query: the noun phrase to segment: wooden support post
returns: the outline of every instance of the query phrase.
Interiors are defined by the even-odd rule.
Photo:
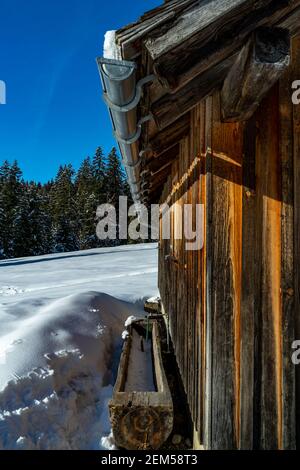
[[[254,32],[248,42],[242,49],[226,78],[221,93],[221,101],[222,117],[225,122],[241,121],[245,121],[251,118],[263,98],[280,77],[290,63],[290,42],[288,30],[280,28],[261,28]]]

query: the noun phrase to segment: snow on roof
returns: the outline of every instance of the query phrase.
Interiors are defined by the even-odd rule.
[[[116,30],[110,30],[112,31],[108,31],[105,33],[104,42],[103,53],[103,57],[109,59],[122,60],[121,50],[119,46],[116,43]]]

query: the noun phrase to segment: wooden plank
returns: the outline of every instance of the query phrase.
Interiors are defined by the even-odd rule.
[[[160,189],[166,181],[169,175],[169,167],[166,167],[166,166],[157,173],[155,179],[154,177],[148,188],[149,189],[152,191],[156,191],[159,187]]]
[[[123,58],[127,60],[131,60],[137,57],[142,52],[142,43],[144,38],[151,33],[155,32],[158,29],[163,29],[173,21],[180,12],[191,4],[195,3],[195,0],[179,0],[171,2],[166,3],[148,12],[141,17],[139,21],[123,28],[117,31],[116,35],[118,44],[121,45]]]
[[[242,124],[221,124],[220,119],[220,109],[219,94],[214,94],[213,133],[212,137],[213,211],[212,237],[213,241],[212,286],[212,320],[213,330],[212,353],[212,448],[217,449],[234,449],[239,447],[240,399],[240,313],[241,291],[241,253],[242,231],[242,192],[241,188],[242,166]]]
[[[157,156],[171,147],[172,147],[188,134],[190,127],[190,116],[187,112],[183,117],[172,123],[172,125],[167,127],[162,131],[157,134],[149,141],[149,145],[151,148],[154,156]]]
[[[205,237],[205,262],[204,266],[205,288],[204,292],[205,298],[205,311],[204,326],[205,348],[205,388],[204,411],[203,442],[206,449],[212,449],[212,346],[212,327],[212,277],[213,235],[212,228],[213,218],[212,195],[212,117],[212,96],[206,100],[205,107],[205,142],[204,146],[205,150],[205,207],[205,226],[206,230]]]
[[[294,10],[293,10],[292,14],[287,14],[286,17],[282,18],[280,21],[280,27],[288,29],[290,33],[290,36],[293,37],[299,34],[300,16],[300,9],[299,7]]]
[[[262,99],[277,81],[288,66],[290,62],[290,42],[288,30],[277,28],[258,28],[253,34],[241,51],[225,79],[221,93],[221,101],[222,119],[227,122],[244,121],[250,119],[258,107]]]
[[[300,149],[300,105],[293,105],[293,139],[294,161],[294,291],[295,313],[295,339],[300,339],[300,273],[300,211]],[[296,389],[295,393],[296,405],[296,439],[297,449],[300,449],[300,366],[296,366]],[[299,79],[300,75],[300,36],[298,36],[292,41],[293,71],[294,79]]]
[[[193,287],[193,281],[191,269],[191,252],[186,249],[185,243],[187,240],[183,231],[184,243],[184,256],[186,279],[185,278],[186,285],[187,307],[187,326],[185,336],[185,340],[187,345],[186,360],[188,375],[188,392],[191,414],[194,423],[195,417],[194,413],[195,411],[194,401],[195,397],[193,391],[193,380],[195,372],[195,367],[192,368],[188,366],[191,363],[195,364],[194,356],[193,339],[194,320],[193,299],[194,292]],[[182,210],[184,214],[184,204],[192,204],[192,174],[190,174],[186,181],[186,196],[183,202]],[[185,166],[186,170],[189,169],[193,159],[193,154],[191,151],[191,141],[193,133],[193,129],[192,129],[185,149],[186,157],[186,164]]]
[[[154,39],[151,38],[146,41],[146,46],[153,60],[157,59],[168,52],[172,50],[208,27],[213,28],[213,23],[220,21],[226,21],[226,14],[232,15],[236,14],[243,4],[250,3],[244,0],[211,0],[213,1],[203,3],[203,2],[197,4],[188,11],[186,11],[181,15],[173,26],[164,34]]]
[[[154,173],[158,171],[163,168],[166,164],[171,163],[178,157],[179,153],[179,145],[175,143],[173,146],[158,156],[147,160],[145,164],[145,168],[150,170],[153,174]]]
[[[206,320],[206,250],[207,246],[206,233],[207,218],[206,209],[206,174],[205,167],[206,163],[205,158],[205,133],[206,111],[206,103],[202,101],[199,105],[200,130],[199,139],[199,150],[201,158],[201,178],[199,186],[199,192],[200,202],[204,207],[204,225],[203,229],[204,241],[204,245],[198,256],[199,260],[199,281],[198,279],[200,294],[200,316],[199,323],[201,347],[200,354],[201,360],[201,364],[199,380],[199,406],[198,419],[199,439],[202,444],[204,444],[205,438],[204,438],[206,427],[205,413],[206,393]]]
[[[279,94],[280,142],[282,202],[281,229],[282,244],[281,251],[281,284],[282,306],[282,342],[283,354],[282,361],[283,369],[282,378],[283,382],[282,387],[283,416],[282,431],[282,444],[284,449],[295,449],[296,445],[296,429],[295,390],[295,367],[292,363],[291,358],[291,345],[295,338],[295,313],[294,290],[294,173],[293,150],[293,106],[291,100],[291,92],[293,77],[293,64],[279,82]]]
[[[255,397],[254,386],[254,370],[255,364],[254,360],[255,350],[255,313],[257,306],[257,292],[259,289],[259,266],[260,256],[258,231],[259,227],[257,220],[255,191],[256,187],[255,168],[256,134],[256,124],[254,117],[245,125],[244,138],[243,175],[243,205],[242,210],[243,214],[242,227],[242,283],[241,306],[241,392],[240,413],[241,417],[240,432],[240,449],[253,449],[254,419],[254,401]]]
[[[277,449],[282,447],[282,341],[281,284],[281,174],[281,167],[279,153],[278,87],[276,85],[265,100],[264,98],[257,115],[259,133],[257,140],[257,176],[262,206],[262,243],[261,318],[260,327],[262,332],[261,357],[261,430],[260,445],[262,449]]]
[[[184,324],[180,323],[182,334],[182,359],[184,384],[187,395],[190,399],[189,366],[190,362],[189,361],[190,339],[188,338],[189,326],[189,293],[190,287],[187,281],[187,251],[185,250],[184,243],[177,241],[176,245],[180,255],[181,264],[179,267],[180,272],[179,281],[181,284],[181,303],[184,314]],[[182,147],[181,174],[185,174],[187,167],[188,169],[189,153],[189,138],[186,138],[182,143]],[[188,178],[186,178],[183,184],[182,193],[180,193],[180,199],[181,215],[183,211],[184,204],[188,203],[188,193],[189,185]],[[178,227],[178,224],[175,219],[176,227]],[[182,221],[183,214],[179,219]],[[178,307],[178,312],[180,311]]]
[[[176,13],[172,11],[169,11],[156,16],[154,20],[151,18],[142,22],[138,27],[132,28],[133,30],[125,35],[120,36],[120,32],[117,37],[117,41],[119,45],[121,45],[122,52],[122,56],[124,60],[133,60],[141,54],[142,48],[142,41],[144,37],[158,27],[173,19],[174,20],[176,16]]]
[[[193,384],[194,408],[194,418],[195,428],[199,436],[200,428],[200,417],[199,417],[201,398],[201,377],[202,363],[201,348],[202,344],[201,331],[201,308],[202,300],[200,268],[200,254],[201,250],[192,253],[192,268],[193,290],[194,295],[193,302],[194,320],[193,343],[195,368]],[[193,133],[191,137],[191,154],[194,158],[195,156],[200,157],[200,107],[198,106],[193,114],[192,119]],[[193,177],[194,185],[193,183],[192,201],[194,206],[193,209],[193,221],[196,217],[196,204],[200,204],[200,187],[201,181],[200,177],[201,169],[201,159],[198,166],[194,170],[195,174]]]

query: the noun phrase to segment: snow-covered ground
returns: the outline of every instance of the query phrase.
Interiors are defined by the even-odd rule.
[[[112,392],[122,341],[121,337],[126,319],[132,315],[137,317],[143,314],[143,299],[157,295],[157,244],[146,244],[117,247],[2,261],[0,263],[0,449],[100,449],[114,446],[111,438],[107,404]]]

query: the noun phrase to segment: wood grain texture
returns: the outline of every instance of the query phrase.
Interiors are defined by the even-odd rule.
[[[295,367],[292,363],[291,358],[291,345],[295,338],[295,309],[294,286],[294,169],[293,134],[293,106],[291,100],[291,88],[294,74],[292,65],[281,79],[279,83],[279,93],[280,145],[279,149],[281,161],[282,212],[281,223],[281,236],[282,240],[281,257],[281,284],[282,306],[282,364],[283,368],[282,399],[283,406],[282,410],[283,414],[282,419],[282,445],[283,449],[295,449],[296,445],[295,376]]]
[[[141,54],[143,40],[147,35],[152,34],[158,29],[163,30],[174,22],[174,20],[180,12],[191,5],[197,2],[194,0],[177,0],[170,2],[166,2],[162,5],[144,14],[137,22],[120,29],[116,33],[117,43],[121,46],[123,59],[131,60]]]
[[[153,103],[151,107],[151,111],[154,117],[156,123],[159,129],[163,129],[171,124],[198,104],[202,100],[211,94],[216,88],[220,87],[222,83],[234,62],[236,56],[232,56],[209,70],[205,73],[191,81],[184,87],[174,94],[169,93],[164,96]]]
[[[300,105],[293,105],[293,149],[294,153],[293,157],[294,171],[294,250],[294,291],[295,313],[295,335],[296,339],[300,339],[300,235],[299,237],[300,229]],[[296,406],[296,439],[297,449],[300,449],[300,367],[296,366],[296,388],[295,392]],[[293,68],[293,78],[298,80],[300,76],[300,36],[293,39],[292,46]]]
[[[212,323],[213,331],[212,354],[213,359],[212,366],[212,449],[239,448],[240,398],[240,324],[241,270],[241,246],[242,236],[241,232],[242,200],[241,182],[242,174],[242,145],[243,127],[238,124],[221,124],[220,119],[220,107],[219,94],[214,94],[212,141],[212,212],[213,222],[212,226],[213,234],[212,295]]]
[[[161,200],[182,208],[184,203],[204,202],[205,245],[197,257],[185,252],[184,241],[176,239],[176,227],[181,216],[179,211],[172,215],[171,240],[161,240],[159,260],[159,286],[165,310],[169,314],[170,329],[191,412],[200,442],[208,449],[240,448],[245,449],[292,449],[299,445],[300,431],[300,371],[291,363],[292,341],[300,338],[300,236],[300,107],[291,104],[291,80],[300,79],[300,37],[292,40],[292,64],[286,73],[261,102],[251,120],[245,123],[222,123],[220,117],[220,104],[217,92],[196,105],[191,112],[189,133],[181,141],[178,159],[171,164]],[[196,158],[197,167],[191,166]]]
[[[243,4],[248,3],[247,0],[213,0],[209,2],[200,2],[180,16],[175,23],[165,34],[153,39],[149,38],[146,42],[146,46],[153,60],[157,59],[168,52],[172,50],[205,29],[220,20],[225,21],[225,15],[230,13],[234,10],[238,10]]]
[[[250,119],[258,107],[262,99],[277,81],[290,64],[290,43],[289,32],[280,28],[258,28],[253,34],[241,51],[229,72],[224,82],[221,93],[222,118],[224,122],[245,121]]]
[[[262,291],[261,304],[262,353],[261,388],[261,448],[266,449],[276,449],[282,447],[282,339],[281,324],[282,320],[281,305],[281,200],[281,169],[279,153],[278,87],[274,87],[272,91],[262,103],[258,111],[257,119],[259,132],[257,142],[257,177],[259,182],[258,189],[262,202],[262,276],[261,287]]]
[[[119,366],[117,379],[115,385],[112,398],[109,403],[109,410],[113,433],[117,446],[129,450],[146,450],[159,449],[169,436],[172,431],[173,425],[173,406],[172,399],[164,369],[161,354],[159,331],[156,321],[152,321],[153,368],[155,375],[155,382],[157,387],[157,391],[147,392],[131,391],[127,393],[124,389],[127,376],[132,343],[131,336],[124,342],[123,349]],[[132,329],[138,328],[139,322],[131,326]],[[143,326],[146,331],[146,324]]]
[[[181,140],[189,133],[190,129],[190,117],[189,113],[187,113],[176,121],[171,124],[168,128],[167,126],[163,131],[157,133],[154,137],[150,139],[149,144],[154,155],[156,157]]]
[[[297,8],[300,4],[298,0],[290,2],[286,0],[254,2],[250,0],[237,4],[236,8],[230,8],[222,15],[218,16],[218,10],[214,12],[216,20],[203,29],[201,21],[195,17],[195,27],[199,26],[198,33],[190,35],[188,33],[186,39],[177,42],[176,29],[176,22],[172,30],[167,30],[166,35],[173,35],[173,48],[168,50],[170,43],[166,43],[166,50],[164,54],[157,57],[154,50],[155,43],[149,38],[148,42],[154,62],[155,71],[161,80],[174,92],[185,86],[188,82],[205,73],[240,50],[251,33],[260,26],[280,26],[283,22],[294,31],[298,15]],[[287,18],[295,14],[295,18],[288,23]],[[155,41],[163,42],[164,34]],[[210,9],[211,1],[205,7]]]
[[[252,449],[254,445],[253,434],[254,436],[255,390],[254,382],[255,378],[255,314],[258,302],[258,294],[260,281],[259,268],[260,255],[259,244],[259,234],[256,207],[256,200],[255,196],[256,186],[255,170],[256,140],[256,123],[254,118],[245,124],[244,139],[243,169],[242,222],[242,274],[241,313],[241,384],[240,415],[241,419],[239,440],[241,449]]]

